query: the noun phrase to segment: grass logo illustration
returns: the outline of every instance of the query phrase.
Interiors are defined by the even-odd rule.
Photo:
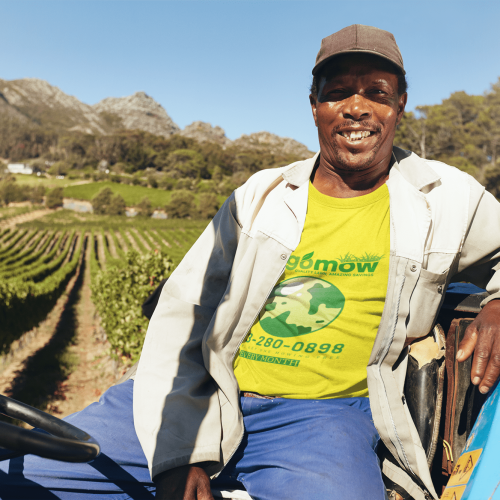
[[[286,269],[290,271],[295,270],[312,270],[322,272],[348,274],[352,273],[363,274],[372,274],[376,271],[379,261],[386,256],[366,252],[359,257],[349,252],[345,255],[342,255],[336,259],[329,260],[323,259],[317,259],[313,260],[314,251],[301,257],[297,255],[292,255],[287,262]]]
[[[323,328],[335,320],[343,310],[346,299],[339,289],[329,282],[317,278],[306,276],[301,276],[285,280],[275,287],[268,298],[259,318],[259,324],[266,333],[281,338],[298,336],[311,333]]]

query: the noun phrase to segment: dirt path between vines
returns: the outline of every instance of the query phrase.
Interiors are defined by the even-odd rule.
[[[69,355],[78,360],[72,371],[64,382],[59,385],[57,399],[51,403],[48,409],[49,412],[61,418],[80,410],[92,403],[98,401],[99,397],[106,389],[112,385],[121,374],[117,370],[116,363],[108,356],[109,343],[101,338],[99,322],[94,305],[91,299],[90,280],[90,266],[86,265],[84,273],[83,283],[78,301],[75,305],[75,309],[77,321],[76,334],[74,342],[68,349]],[[90,254],[90,244],[86,253],[86,262],[89,262]]]
[[[40,209],[7,219],[4,221],[0,221],[0,228],[12,227],[18,224],[34,220],[42,217],[54,211],[53,209]]]

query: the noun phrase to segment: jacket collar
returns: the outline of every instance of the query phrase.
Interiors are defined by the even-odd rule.
[[[429,166],[427,162],[412,152],[393,146],[393,153],[394,163],[390,171],[389,178],[393,175],[394,170],[398,171],[403,177],[407,181],[418,190],[426,193],[432,185],[437,183],[440,179],[439,175]],[[298,187],[309,181],[312,171],[316,163],[319,158],[320,152],[317,152],[312,158],[292,164],[282,174],[283,179],[292,185]]]

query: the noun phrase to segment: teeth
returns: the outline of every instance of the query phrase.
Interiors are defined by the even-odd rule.
[[[365,138],[370,136],[370,131],[351,131],[349,132],[341,132],[342,137],[343,136],[351,142],[361,140]]]

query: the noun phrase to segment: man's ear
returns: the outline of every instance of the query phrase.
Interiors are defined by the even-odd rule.
[[[318,126],[317,121],[317,101],[316,97],[311,94],[310,93],[309,98],[311,107],[314,120],[316,127]]]
[[[405,107],[407,103],[407,93],[405,93],[400,96],[399,95],[398,104],[398,113],[396,125],[399,125],[401,121],[405,111]]]

